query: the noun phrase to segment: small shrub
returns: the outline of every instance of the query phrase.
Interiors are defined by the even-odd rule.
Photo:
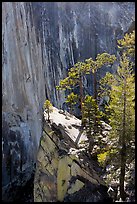
[[[50,101],[48,100],[46,100],[43,106],[44,109],[48,115],[48,122],[50,120],[50,116],[49,113],[53,112],[53,107]]]
[[[107,150],[106,152],[102,153],[101,153],[97,155],[98,161],[102,167],[104,167],[106,163],[108,157],[107,157],[109,153]]]

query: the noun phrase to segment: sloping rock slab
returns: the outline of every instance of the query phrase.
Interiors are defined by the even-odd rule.
[[[96,202],[101,201],[110,200],[107,192],[107,188],[105,184],[98,174],[96,169],[97,165],[95,161],[90,158],[87,153],[86,148],[79,148],[75,142],[80,131],[80,120],[71,115],[67,113],[65,114],[60,112],[54,107],[53,112],[50,116],[50,124],[46,120],[46,112],[45,115],[45,120],[43,134],[41,138],[37,159],[36,170],[34,184],[34,202]],[[86,141],[86,136],[83,132],[83,137]]]

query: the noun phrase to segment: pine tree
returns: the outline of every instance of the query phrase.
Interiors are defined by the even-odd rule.
[[[78,99],[78,95],[76,94],[73,93],[75,92],[71,92],[67,97],[66,102],[66,104],[67,102],[70,108],[70,112],[72,115],[73,111],[73,108],[76,103],[77,103]]]
[[[80,101],[82,117],[83,117],[83,109],[82,105],[84,96],[83,89],[83,78],[86,74],[90,74],[89,70],[89,66],[87,66],[87,64],[83,62],[79,62],[77,63],[71,68],[70,69],[68,73],[68,76],[64,79],[60,81],[59,86],[55,87],[59,90],[64,90],[68,89],[71,90],[77,87],[79,87],[80,91]]]
[[[107,65],[112,64],[115,60],[116,59],[114,55],[111,55],[107,53],[101,53],[103,54],[98,54],[95,61],[91,58],[85,60],[85,64],[84,62],[79,62],[77,63],[69,70],[68,75],[66,78],[60,81],[59,86],[55,87],[59,90],[59,89],[64,90],[68,89],[71,90],[75,88],[75,87],[79,87],[80,91],[80,100],[82,119],[83,117],[83,106],[82,106],[84,98],[84,90],[83,77],[92,72],[94,77],[94,97],[96,101],[97,99],[97,83],[96,74],[97,70],[103,66],[103,65]],[[96,121],[95,122],[96,124]]]
[[[100,112],[97,104],[95,98],[94,100],[93,96],[86,95],[85,98],[84,102],[83,103],[83,126],[85,127],[87,136],[89,141],[89,152],[93,152],[92,151],[94,144],[94,140],[96,136],[100,133],[101,129],[101,124],[100,120],[101,116],[101,112]],[[95,124],[95,119],[99,119],[96,122]]]
[[[109,117],[110,113],[108,109],[106,108],[109,104],[110,98],[111,89],[111,85],[115,83],[114,75],[108,72],[107,72],[105,76],[99,81],[100,87],[99,85],[99,90],[98,95],[100,99],[99,109],[100,107],[100,109],[103,113],[103,120],[107,122],[108,124],[109,122]]]
[[[86,60],[87,65],[91,68],[88,69],[92,72],[93,76],[93,81],[94,93],[93,95],[96,101],[97,101],[98,94],[97,91],[98,90],[97,87],[97,73],[98,69],[99,69],[105,65],[107,66],[108,65],[113,64],[116,59],[115,55],[111,55],[107,53],[101,53],[103,54],[98,54],[95,61],[91,58],[87,59]]]
[[[90,73],[89,71],[89,67],[85,64],[87,63],[81,62],[79,62],[75,64],[73,68],[71,68],[69,74],[68,72],[69,77],[70,77],[75,80],[75,83],[77,84],[74,84],[79,86],[80,92],[80,102],[81,108],[82,118],[83,116],[83,109],[82,105],[84,96],[83,85],[83,78],[85,75]]]
[[[53,107],[50,101],[48,100],[47,99],[44,103],[43,107],[48,115],[48,121],[50,121],[50,112],[54,111],[53,110]]]
[[[118,47],[120,51],[121,49],[121,52],[126,54],[126,56],[135,58],[135,31],[132,32],[128,34],[126,33],[123,39],[118,40]]]
[[[119,180],[120,186],[120,195],[122,200],[125,200],[126,195],[124,189],[124,184],[126,169],[126,163],[128,158],[127,149],[130,145],[130,142],[135,140],[135,85],[135,81],[133,68],[134,64],[135,48],[135,33],[134,31],[130,34],[126,34],[122,40],[118,40],[119,48],[121,52],[120,63],[117,70],[116,74],[113,75],[107,72],[106,76],[101,80],[101,89],[100,95],[109,95],[110,99],[109,105],[106,109],[109,114],[109,120],[112,127],[110,138],[114,137],[114,138],[118,139],[117,148],[120,158],[120,164],[119,162],[120,170]]]
[[[99,96],[100,98],[106,96],[110,97],[111,87],[112,83],[114,83],[114,75],[108,72],[106,72],[106,75],[100,80],[99,85],[100,83],[99,92]]]
[[[97,73],[98,69],[99,69],[105,65],[107,66],[108,65],[113,64],[116,59],[115,55],[111,55],[107,53],[101,53],[103,54],[98,54],[95,60],[95,62],[92,58],[86,59],[87,66],[88,66],[90,71],[92,72],[93,76],[93,82],[94,92],[93,96],[97,104],[98,99],[98,95],[97,82]],[[95,133],[96,135],[96,131],[98,127],[98,118],[97,116],[98,112],[96,107],[95,105],[95,109],[94,126]]]
[[[112,127],[113,134],[118,137],[119,137],[119,150],[121,161],[120,165],[121,169],[120,176],[120,193],[122,200],[125,200],[124,185],[125,172],[126,162],[126,157],[127,157],[126,153],[126,149],[127,145],[132,138],[134,137],[135,129],[135,125],[134,100],[135,93],[134,92],[135,88],[134,79],[134,74],[132,73],[132,69],[129,61],[125,54],[123,54],[120,61],[120,65],[118,68],[117,73],[115,76],[115,80],[113,85],[112,83],[110,97],[111,98],[109,107],[110,115],[110,124]]]

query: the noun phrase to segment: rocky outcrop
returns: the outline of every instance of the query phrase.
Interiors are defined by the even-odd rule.
[[[74,116],[53,107],[53,111],[50,115],[50,124],[46,119],[46,112],[45,117],[43,134],[41,138],[40,145],[37,157],[36,170],[34,184],[34,201],[37,202],[91,202],[106,201],[110,199],[107,193],[107,188],[105,184],[99,175],[99,167],[97,163],[93,160],[87,152],[88,145],[86,136],[85,131],[81,131],[81,121]]]
[[[116,39],[121,37],[128,29],[134,20],[134,2],[46,2],[3,2],[2,6],[2,87],[3,135],[3,177],[3,186],[7,185],[17,177],[21,171],[20,165],[24,170],[30,167],[30,163],[35,161],[37,151],[42,130],[42,107],[45,99],[51,100],[52,104],[58,108],[62,107],[65,100],[65,94],[57,92],[55,87],[60,82],[58,81],[66,76],[67,69],[76,62],[92,56],[93,58],[99,53],[106,51],[112,54],[116,54]],[[88,76],[85,82],[90,93],[92,93],[92,76]],[[8,163],[13,164],[9,172],[8,168]],[[102,75],[106,69],[105,66],[100,73]]]

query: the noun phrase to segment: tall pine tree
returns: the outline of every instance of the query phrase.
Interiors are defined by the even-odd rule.
[[[126,149],[127,145],[132,138],[134,137],[135,131],[135,116],[134,103],[135,91],[134,74],[132,73],[132,69],[130,65],[130,61],[128,59],[125,54],[123,54],[120,61],[120,65],[118,68],[117,73],[115,76],[114,85],[113,83],[111,87],[110,100],[109,108],[110,114],[110,124],[112,127],[113,134],[117,137],[119,137],[119,152],[121,161],[120,164],[120,169],[121,167],[120,174],[120,195],[123,201],[124,199],[125,201],[124,185],[125,171],[126,163],[126,159],[128,155],[126,155]]]
[[[120,196],[123,201],[125,200],[126,196],[125,192],[124,185],[126,170],[126,165],[127,159],[129,156],[127,153],[127,147],[130,145],[130,141],[134,141],[135,139],[135,85],[133,68],[134,62],[133,64],[135,38],[134,36],[134,32],[131,34],[126,34],[124,38],[123,39],[118,41],[120,45],[121,52],[120,63],[117,70],[116,74],[112,76],[111,74],[106,76],[104,81],[104,83],[106,79],[106,84],[110,86],[109,87],[107,91],[109,90],[110,102],[108,107],[107,110],[109,110],[110,125],[112,126],[111,137],[113,134],[113,137],[118,138],[119,141],[117,145],[117,148],[119,152],[120,160],[119,167],[120,165],[119,185],[120,183]]]

